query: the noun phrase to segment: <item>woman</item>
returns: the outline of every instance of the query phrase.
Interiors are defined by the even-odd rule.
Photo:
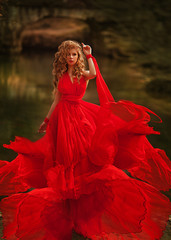
[[[146,135],[151,133],[159,134],[147,125],[150,119],[149,113],[153,113],[148,109],[128,101],[115,102],[100,73],[96,60],[91,54],[91,47],[70,40],[62,42],[55,56],[53,73],[55,77],[54,84],[54,101],[46,117],[38,131],[47,133],[35,143],[23,137],[16,137],[14,142],[3,146],[12,149],[18,153],[18,157],[10,163],[1,160],[1,195],[11,195],[1,201],[1,206],[4,222],[4,239],[67,240],[72,239],[72,230],[92,240],[103,239],[124,239],[155,240],[161,238],[171,211],[171,203],[165,195],[161,194],[159,190],[170,190],[171,168],[169,160],[163,151],[154,149],[147,140]],[[94,79],[95,75],[100,106],[82,100],[89,80]],[[85,70],[84,54],[88,61],[89,71]],[[123,170],[127,170],[133,177],[127,176]],[[29,192],[23,192],[29,189]]]

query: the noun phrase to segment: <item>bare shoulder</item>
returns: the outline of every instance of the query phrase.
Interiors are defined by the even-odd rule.
[[[88,80],[88,72],[90,71],[86,70],[83,70],[82,73],[83,77],[84,75],[85,80]]]
[[[90,74],[90,71],[88,70],[83,70],[82,76],[83,75],[86,81],[87,80],[93,79],[97,76],[95,75]]]

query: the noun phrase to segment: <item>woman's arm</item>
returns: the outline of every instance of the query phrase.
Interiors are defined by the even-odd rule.
[[[88,61],[89,70],[87,70],[83,71],[83,75],[85,76],[86,80],[92,79],[96,77],[96,71],[93,60],[91,59],[93,58],[89,58]]]
[[[92,79],[96,77],[96,71],[93,60],[91,59],[93,58],[88,58],[88,62],[89,70],[87,70],[83,71],[83,75],[85,76],[86,80]],[[83,49],[84,54],[87,55],[91,54],[92,50],[90,46],[88,45],[86,45],[82,43]]]
[[[58,89],[56,91],[54,100],[47,115],[46,118],[50,119],[50,117],[55,108],[59,101],[61,96],[61,94]]]
[[[61,97],[61,94],[58,89],[56,91],[54,100],[47,115],[45,119],[40,126],[38,131],[39,133],[46,132],[46,129],[48,124],[48,120],[49,120],[51,115],[59,101]]]

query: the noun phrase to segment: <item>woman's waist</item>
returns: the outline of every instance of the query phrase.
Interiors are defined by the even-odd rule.
[[[66,94],[62,94],[61,99],[60,97],[60,101],[67,101],[75,103],[78,103],[82,100],[82,96],[70,95]]]

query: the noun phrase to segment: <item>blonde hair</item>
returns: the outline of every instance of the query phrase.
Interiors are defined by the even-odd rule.
[[[78,54],[78,59],[76,63],[72,73],[74,77],[77,77],[79,83],[79,81],[83,72],[84,69],[85,71],[85,58],[83,53],[81,44],[80,44],[76,41],[70,40],[66,40],[65,42],[64,40],[58,48],[58,50],[55,54],[55,58],[53,63],[53,67],[52,74],[54,75],[53,84],[54,87],[53,94],[54,95],[56,91],[58,81],[62,76],[68,69],[66,58],[68,53],[71,49],[76,49]]]

